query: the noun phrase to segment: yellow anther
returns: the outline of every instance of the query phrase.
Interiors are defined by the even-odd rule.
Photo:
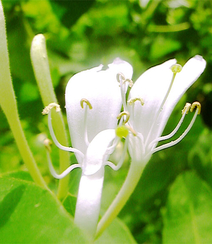
[[[128,82],[129,83],[129,87],[132,87],[133,85],[133,81],[130,79],[126,79],[124,75],[122,74],[124,73],[118,73],[117,76],[117,80],[120,84],[121,81],[124,83]]]
[[[200,103],[196,101],[197,102],[192,103],[190,110],[192,113],[194,109],[197,108],[198,112],[199,115],[201,111],[201,104]]]
[[[128,136],[129,132],[128,128],[124,125],[120,126],[119,125],[116,129],[116,135],[121,138],[126,138]]]
[[[52,141],[47,138],[44,140],[44,145],[49,152],[51,152],[51,149]]]
[[[81,98],[80,104],[82,108],[84,108],[83,104],[86,103],[88,105],[89,109],[92,109],[92,105],[91,104],[87,99],[83,98],[82,100]]]
[[[58,112],[60,111],[60,106],[58,104],[54,103],[51,103],[43,109],[42,114],[45,115],[49,113],[51,109],[55,107],[57,113]]]
[[[127,102],[131,105],[133,105],[136,101],[140,101],[140,102],[143,107],[144,103],[144,100],[141,98],[133,98],[131,99]]]
[[[171,66],[171,68],[172,72],[176,74],[177,73],[178,73],[182,70],[182,66],[179,64],[175,64]]]
[[[182,114],[186,113],[187,114],[188,114],[190,107],[191,109],[191,104],[190,103],[186,103],[182,111]]]
[[[129,120],[130,116],[129,112],[125,111],[121,112],[117,117],[117,119],[120,119],[124,116],[126,116],[126,118],[124,122],[126,124]]]

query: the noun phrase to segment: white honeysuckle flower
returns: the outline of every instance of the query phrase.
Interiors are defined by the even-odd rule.
[[[161,137],[161,135],[168,120],[175,106],[185,92],[197,79],[201,75],[205,68],[206,64],[205,60],[200,56],[195,56],[188,61],[183,67],[177,64],[175,59],[167,61],[160,65],[151,68],[141,75],[135,83],[130,91],[126,110],[130,113],[129,125],[135,132],[137,136],[130,135],[129,144],[129,151],[133,161],[142,162],[145,164],[150,158],[153,153],[167,147],[174,145],[184,137],[193,124],[195,119],[192,120],[190,125],[180,139],[166,145],[155,148],[159,141],[171,138],[177,131],[183,121],[184,117],[188,113],[190,106],[187,104],[182,114],[182,118],[174,131],[169,136]],[[197,107],[194,117],[200,112],[200,104],[194,103],[192,107],[192,110]]]
[[[121,86],[121,90],[123,101],[123,106],[124,110],[122,113],[125,118],[125,125],[121,126],[117,132],[121,135],[126,133],[126,129],[130,133],[126,141],[131,159],[131,164],[126,178],[118,194],[98,224],[96,236],[98,237],[119,213],[131,195],[139,181],[143,170],[153,153],[168,147],[170,147],[182,140],[191,128],[197,116],[200,112],[201,107],[198,102],[194,102],[192,105],[187,103],[182,111],[182,116],[175,129],[168,136],[161,136],[167,122],[175,106],[179,100],[186,91],[204,71],[206,64],[205,60],[200,56],[195,56],[186,63],[183,68],[178,63],[177,65],[175,59],[170,60],[152,68],[143,73],[133,85],[129,93],[128,99],[127,103]],[[189,110],[192,112],[195,108],[196,110],[190,123],[181,136],[177,139],[157,147],[157,142],[169,139],[177,132]],[[125,79],[124,74],[119,74],[118,77],[121,85]]]
[[[70,171],[78,167],[82,168],[82,174],[80,182],[77,200],[75,218],[75,223],[93,238],[95,234],[100,209],[101,195],[103,185],[104,173],[104,166],[107,165],[116,170],[120,168],[123,162],[125,153],[127,149],[127,143],[125,143],[123,155],[117,165],[108,161],[109,156],[114,150],[120,139],[116,134],[116,129],[118,121],[117,117],[121,118],[119,124],[123,121],[122,115],[119,114],[122,106],[123,93],[127,91],[128,83],[124,81],[120,84],[117,80],[117,74],[121,73],[130,81],[133,71],[132,66],[128,63],[118,58],[111,63],[105,71],[102,65],[79,73],[73,76],[69,81],[67,85],[65,94],[67,118],[72,144],[73,147],[62,146],[57,140],[52,127],[51,118],[51,110],[54,106],[56,110],[60,110],[59,105],[54,103],[50,104],[44,109],[43,114],[48,114],[48,123],[51,136],[56,146],[63,150],[74,152],[79,163],[72,165],[60,174],[56,173],[51,161],[49,150],[47,150],[48,161],[50,170],[53,176],[58,179],[65,177]],[[46,140],[46,147],[49,149],[49,140]],[[122,92],[119,91],[121,86]]]
[[[120,88],[116,78],[118,73],[123,73],[127,78],[131,79],[133,70],[130,64],[118,58],[116,58],[113,63],[108,65],[108,69],[102,70],[103,66],[101,65],[95,68],[81,72],[72,77],[68,83],[65,96],[66,100],[66,107],[67,117],[71,139],[73,147],[78,149],[84,154],[86,151],[88,144],[97,134],[103,130],[115,128],[117,124],[117,117],[120,112],[122,104],[122,98],[120,92]],[[79,164],[81,158],[77,157]]]

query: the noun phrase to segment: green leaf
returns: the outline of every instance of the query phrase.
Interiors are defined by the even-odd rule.
[[[16,171],[3,174],[3,177],[6,178],[13,178],[26,181],[30,181],[33,182],[33,180],[30,174],[28,174],[30,173],[26,171],[22,171],[18,170],[20,171]]]
[[[127,226],[120,220],[117,217],[112,223],[104,232],[95,242],[95,244],[109,244],[107,243],[116,244],[135,244],[136,242],[129,230]]]
[[[164,220],[163,243],[172,243],[174,239],[175,243],[212,243],[212,234],[211,230],[212,222],[212,192],[210,187],[193,173],[191,172],[187,172],[180,175],[171,187],[168,199],[167,208],[163,216]]]
[[[1,243],[88,243],[88,240],[83,235],[78,228],[74,226],[73,219],[65,210],[57,199],[49,192],[29,182],[12,178],[0,178],[0,229]]]
[[[65,209],[66,209],[69,214],[74,217],[75,210],[77,198],[69,193],[65,199],[64,198],[63,205]]]

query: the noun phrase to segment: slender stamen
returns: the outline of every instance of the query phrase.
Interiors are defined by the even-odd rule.
[[[159,115],[163,109],[163,107],[167,99],[172,87],[177,73],[178,73],[182,70],[182,66],[178,64],[176,64],[171,66],[171,70],[173,73],[172,79],[168,89],[162,102],[155,117],[154,121],[149,131],[148,135],[146,139],[146,143],[148,143],[148,140],[152,132],[152,130],[157,120]]]
[[[137,135],[136,131],[130,126],[126,125],[124,126],[134,135],[132,136],[137,136]]]
[[[190,103],[186,103],[186,104],[183,109],[182,112],[182,114],[188,114],[190,107],[191,109],[191,104]]]
[[[197,108],[193,117],[190,123],[186,129],[181,136],[177,139],[166,144],[160,146],[156,148],[151,152],[154,153],[161,150],[175,145],[183,139],[187,134],[190,130],[194,123],[198,114],[199,114],[201,107],[200,103],[196,102],[191,105],[192,110],[192,112],[194,108],[197,107]],[[193,105],[193,109],[192,107]]]
[[[126,84],[127,83],[128,83],[130,88],[131,86],[132,88],[133,84],[132,80],[128,79],[126,79],[124,75],[122,73],[118,73],[117,76],[117,80],[120,84],[121,94],[123,106],[124,110],[126,110],[126,93],[125,95],[127,87]]]
[[[132,98],[129,100],[128,101],[129,105],[135,105],[133,104],[137,101],[139,101],[143,107],[144,104],[144,100],[141,98],[135,97],[137,98]]]
[[[57,174],[52,163],[50,155],[51,147],[49,146],[53,143],[48,139],[47,138],[44,142],[44,144],[47,150],[46,149],[47,153],[47,159],[50,172],[54,178],[55,177],[57,179],[61,179],[65,177],[68,173],[72,171],[73,169],[81,167],[81,165],[80,164],[76,164],[72,165],[69,167],[64,171],[61,174]]]
[[[57,113],[58,112],[60,111],[60,106],[58,104],[54,103],[51,103],[43,109],[42,114],[43,115],[49,114],[50,110],[55,107]]]
[[[145,153],[145,147],[144,138],[142,134],[140,132],[137,136],[141,143],[138,145],[142,145],[141,148],[143,156]]]
[[[190,103],[186,103],[186,104],[183,110],[182,111],[182,116],[180,120],[174,130],[169,134],[165,136],[163,136],[153,140],[149,145],[148,148],[149,150],[154,144],[154,143],[165,140],[169,139],[176,134],[176,133],[179,129],[184,120],[186,114],[188,114],[190,107],[191,109],[191,105]]]
[[[61,149],[61,150],[73,152],[79,154],[83,160],[84,154],[79,150],[74,148],[68,147],[62,145],[58,142],[56,137],[54,133],[53,127],[51,121],[51,109],[55,107],[56,107],[56,111],[60,111],[58,109],[59,105],[55,103],[53,103],[49,104],[43,111],[43,114],[48,114],[48,125],[51,137],[52,137],[52,139],[57,147]]]
[[[91,104],[87,99],[83,98],[82,100],[81,98],[80,104],[82,108],[84,108],[83,104],[85,103],[86,104],[84,116],[84,126],[83,124],[84,132],[84,139],[87,146],[89,145],[88,135],[87,130],[87,122],[88,112],[88,108],[91,109],[93,108]]]
[[[125,124],[129,121],[130,115],[128,111],[124,111],[120,113],[117,117],[117,119],[120,119],[120,123],[124,123]],[[123,122],[123,117],[126,116],[125,120]]]
[[[117,79],[119,83],[122,81],[124,83],[128,82],[130,87],[134,86],[133,85],[133,81],[130,79],[126,79],[124,75],[122,73],[118,73],[117,75]]]
[[[135,120],[134,119],[134,110],[135,102],[141,102],[139,103],[143,106],[144,105],[144,101],[143,99],[139,97],[134,97],[136,98],[130,98],[132,99],[128,100],[128,104],[131,106],[132,106],[131,112],[130,117],[131,115],[131,121]],[[129,124],[131,129],[130,129],[133,134],[136,135],[136,133],[134,129],[132,129],[133,127],[131,123],[127,123]]]
[[[112,168],[112,169],[116,171],[120,169],[123,164],[127,151],[128,142],[129,138],[127,137],[125,141],[123,151],[120,159],[118,163],[116,164],[118,165],[116,165],[109,161],[107,161],[105,165],[107,165]]]
[[[198,114],[200,114],[201,110],[201,104],[200,103],[196,101],[197,102],[192,103],[190,110],[192,113],[195,107],[196,107],[198,111]]]
[[[83,98],[82,100],[81,98],[80,104],[82,108],[84,108],[83,104],[86,103],[87,106],[88,104],[89,109],[92,109],[92,105],[91,104],[87,99]]]

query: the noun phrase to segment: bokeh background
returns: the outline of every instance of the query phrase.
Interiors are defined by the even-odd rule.
[[[187,137],[177,146],[157,153],[153,156],[145,169],[139,184],[136,190],[119,216],[127,225],[138,243],[161,243],[164,223],[163,218],[170,189],[178,176],[188,171],[193,173],[207,184],[210,189],[212,185],[212,152],[211,148],[212,108],[212,1],[208,0],[114,0],[61,1],[39,0],[2,0],[6,21],[11,69],[14,88],[18,103],[20,118],[29,143],[41,172],[52,189],[56,188],[57,182],[49,175],[43,141],[48,135],[47,121],[41,114],[43,107],[33,72],[30,59],[30,47],[32,39],[37,33],[45,34],[52,78],[56,94],[63,111],[65,121],[64,95],[66,85],[71,76],[78,72],[102,64],[106,65],[119,57],[131,63],[134,69],[133,82],[148,68],[172,58],[177,58],[178,62],[182,65],[191,57],[197,54],[202,55],[208,63],[205,72],[183,97],[175,109],[163,134],[169,133],[176,125],[186,101],[191,102],[198,100],[202,105],[202,111]],[[13,136],[2,110],[0,110],[0,174],[13,171],[26,169],[14,141]],[[110,169],[106,169],[105,183],[103,196],[102,211],[109,205],[120,187],[128,170],[129,163],[127,158],[125,163],[120,171],[114,172]],[[70,191],[76,194],[77,189],[76,184],[81,173],[71,173]],[[54,146],[53,157],[55,167],[58,167],[58,150]],[[178,135],[185,129],[192,117],[190,113],[186,119],[184,125]]]

